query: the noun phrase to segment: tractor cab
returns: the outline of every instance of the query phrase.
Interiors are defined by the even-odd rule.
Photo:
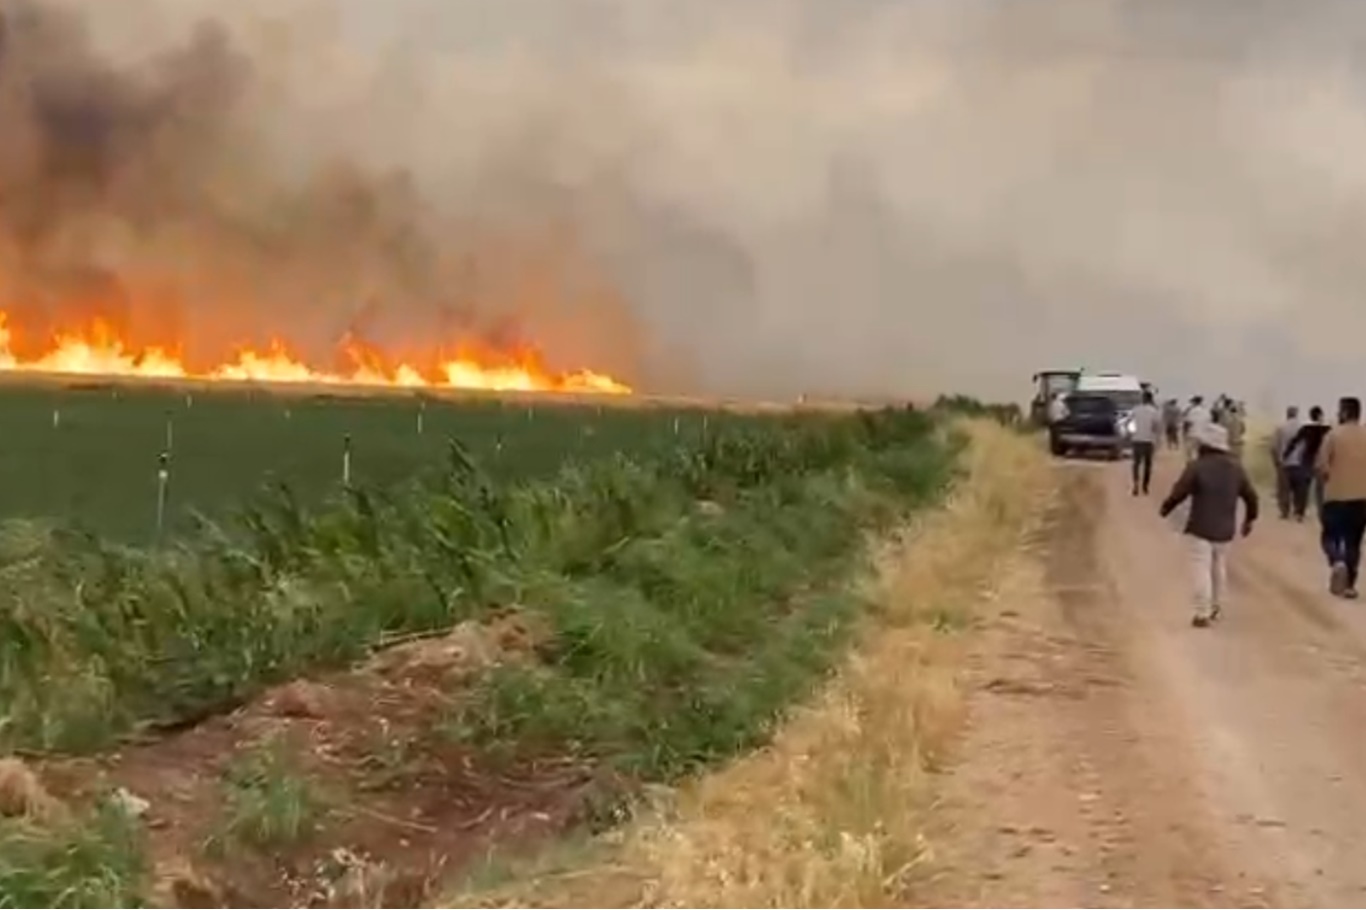
[[[1035,393],[1031,402],[1030,413],[1031,421],[1037,426],[1046,426],[1048,422],[1048,403],[1059,396],[1066,396],[1075,391],[1083,371],[1079,370],[1048,370],[1034,374]]]

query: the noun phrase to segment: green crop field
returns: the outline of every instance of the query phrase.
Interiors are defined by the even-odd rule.
[[[587,461],[613,454],[687,443],[712,426],[764,418],[674,410],[490,400],[454,401],[405,398],[286,397],[260,391],[234,390],[185,392],[138,387],[57,389],[13,386],[0,388],[0,518],[53,519],[130,543],[150,542],[157,534],[159,455],[169,450],[164,531],[169,534],[187,529],[192,511],[219,518],[273,481],[287,484],[304,503],[315,503],[341,487],[346,439],[350,437],[352,481],[356,486],[388,486],[445,460],[451,439],[457,440],[494,476],[507,479],[550,475],[568,461]]]
[[[441,832],[477,829],[496,813],[534,812],[521,804],[464,800],[471,768],[493,780],[513,768],[577,768],[601,781],[601,789],[565,794],[589,824],[609,820],[638,783],[672,780],[762,743],[788,705],[804,697],[838,658],[865,605],[855,579],[867,539],[937,501],[953,480],[963,440],[940,410],[750,415],[518,402],[427,402],[400,400],[141,390],[0,389],[0,500],[7,521],[0,522],[0,754],[28,756],[70,808],[43,821],[0,818],[0,906],[143,906],[151,898],[153,856],[180,855],[218,881],[249,888],[250,905],[288,906],[319,856],[353,848],[353,836],[424,882],[443,870]],[[445,656],[493,648],[491,662],[433,682],[425,663],[388,664],[410,645],[454,637],[462,644],[437,648]],[[278,713],[271,687],[304,678],[328,694],[299,715]],[[174,527],[154,546],[158,456],[168,447]],[[117,787],[129,787],[156,807],[191,805],[148,826],[119,807]],[[382,819],[442,811],[442,823],[392,830]],[[342,486],[343,439],[351,437],[353,483]],[[251,729],[293,731],[265,740]]]

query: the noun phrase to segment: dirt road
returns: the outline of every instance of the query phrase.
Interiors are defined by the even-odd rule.
[[[1074,906],[1361,906],[1366,899],[1366,605],[1331,599],[1313,525],[1280,522],[1272,502],[1255,534],[1233,551],[1231,601],[1216,628],[1192,629],[1188,561],[1176,519],[1160,520],[1156,509],[1178,466],[1167,457],[1148,499],[1130,496],[1126,464],[1059,463],[1047,518],[992,604],[971,669],[972,719],[956,765],[945,778],[932,844],[926,906]]]

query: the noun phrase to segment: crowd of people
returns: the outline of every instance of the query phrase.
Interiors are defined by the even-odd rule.
[[[1153,461],[1158,445],[1164,440],[1168,449],[1185,451],[1188,461],[1194,460],[1200,452],[1201,430],[1207,426],[1218,426],[1224,431],[1230,453],[1242,460],[1246,433],[1245,406],[1227,396],[1220,396],[1212,407],[1205,404],[1202,396],[1193,396],[1184,410],[1176,399],[1167,399],[1159,409],[1152,391],[1145,391],[1141,403],[1132,413],[1132,490],[1134,496],[1149,495]]]
[[[1311,408],[1308,422],[1302,422],[1297,408],[1287,408],[1286,417],[1270,437],[1270,454],[1276,473],[1277,504],[1282,518],[1304,521],[1312,498],[1318,513],[1322,550],[1330,568],[1329,588],[1335,596],[1357,600],[1363,539],[1366,535],[1366,428],[1362,422],[1362,401],[1356,397],[1343,397],[1339,402],[1336,426],[1327,425],[1322,408]]]
[[[1159,509],[1164,518],[1189,500],[1185,531],[1190,543],[1196,590],[1194,625],[1203,628],[1219,618],[1226,601],[1228,547],[1238,534],[1250,535],[1259,516],[1259,499],[1244,464],[1246,428],[1244,405],[1223,395],[1208,407],[1201,396],[1194,396],[1185,408],[1172,398],[1159,407],[1149,392],[1134,413],[1132,487],[1135,496],[1148,494],[1155,450],[1163,441],[1170,450],[1185,452],[1186,465]],[[1346,397],[1339,400],[1336,425],[1328,425],[1323,408],[1314,406],[1304,421],[1297,406],[1286,409],[1285,418],[1268,438],[1268,452],[1275,474],[1277,509],[1282,520],[1305,522],[1312,502],[1319,522],[1321,547],[1328,566],[1328,589],[1335,597],[1357,600],[1363,541],[1366,536],[1366,435],[1360,398]],[[1238,521],[1238,503],[1244,504],[1242,522]]]

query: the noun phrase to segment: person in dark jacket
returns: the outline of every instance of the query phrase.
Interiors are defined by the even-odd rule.
[[[1258,497],[1242,463],[1230,453],[1226,429],[1210,422],[1198,431],[1196,456],[1186,467],[1160,508],[1160,514],[1165,518],[1189,498],[1190,507],[1184,533],[1189,537],[1196,595],[1192,625],[1206,627],[1221,614],[1227,587],[1227,567],[1228,549],[1238,532],[1238,501],[1246,507],[1240,531],[1244,537],[1251,533],[1259,511]]]
[[[1311,496],[1321,516],[1323,503],[1323,478],[1316,473],[1316,464],[1320,448],[1331,427],[1325,422],[1323,409],[1317,405],[1310,409],[1310,422],[1299,427],[1285,445],[1282,457],[1290,487],[1292,510],[1297,521],[1304,522]]]

